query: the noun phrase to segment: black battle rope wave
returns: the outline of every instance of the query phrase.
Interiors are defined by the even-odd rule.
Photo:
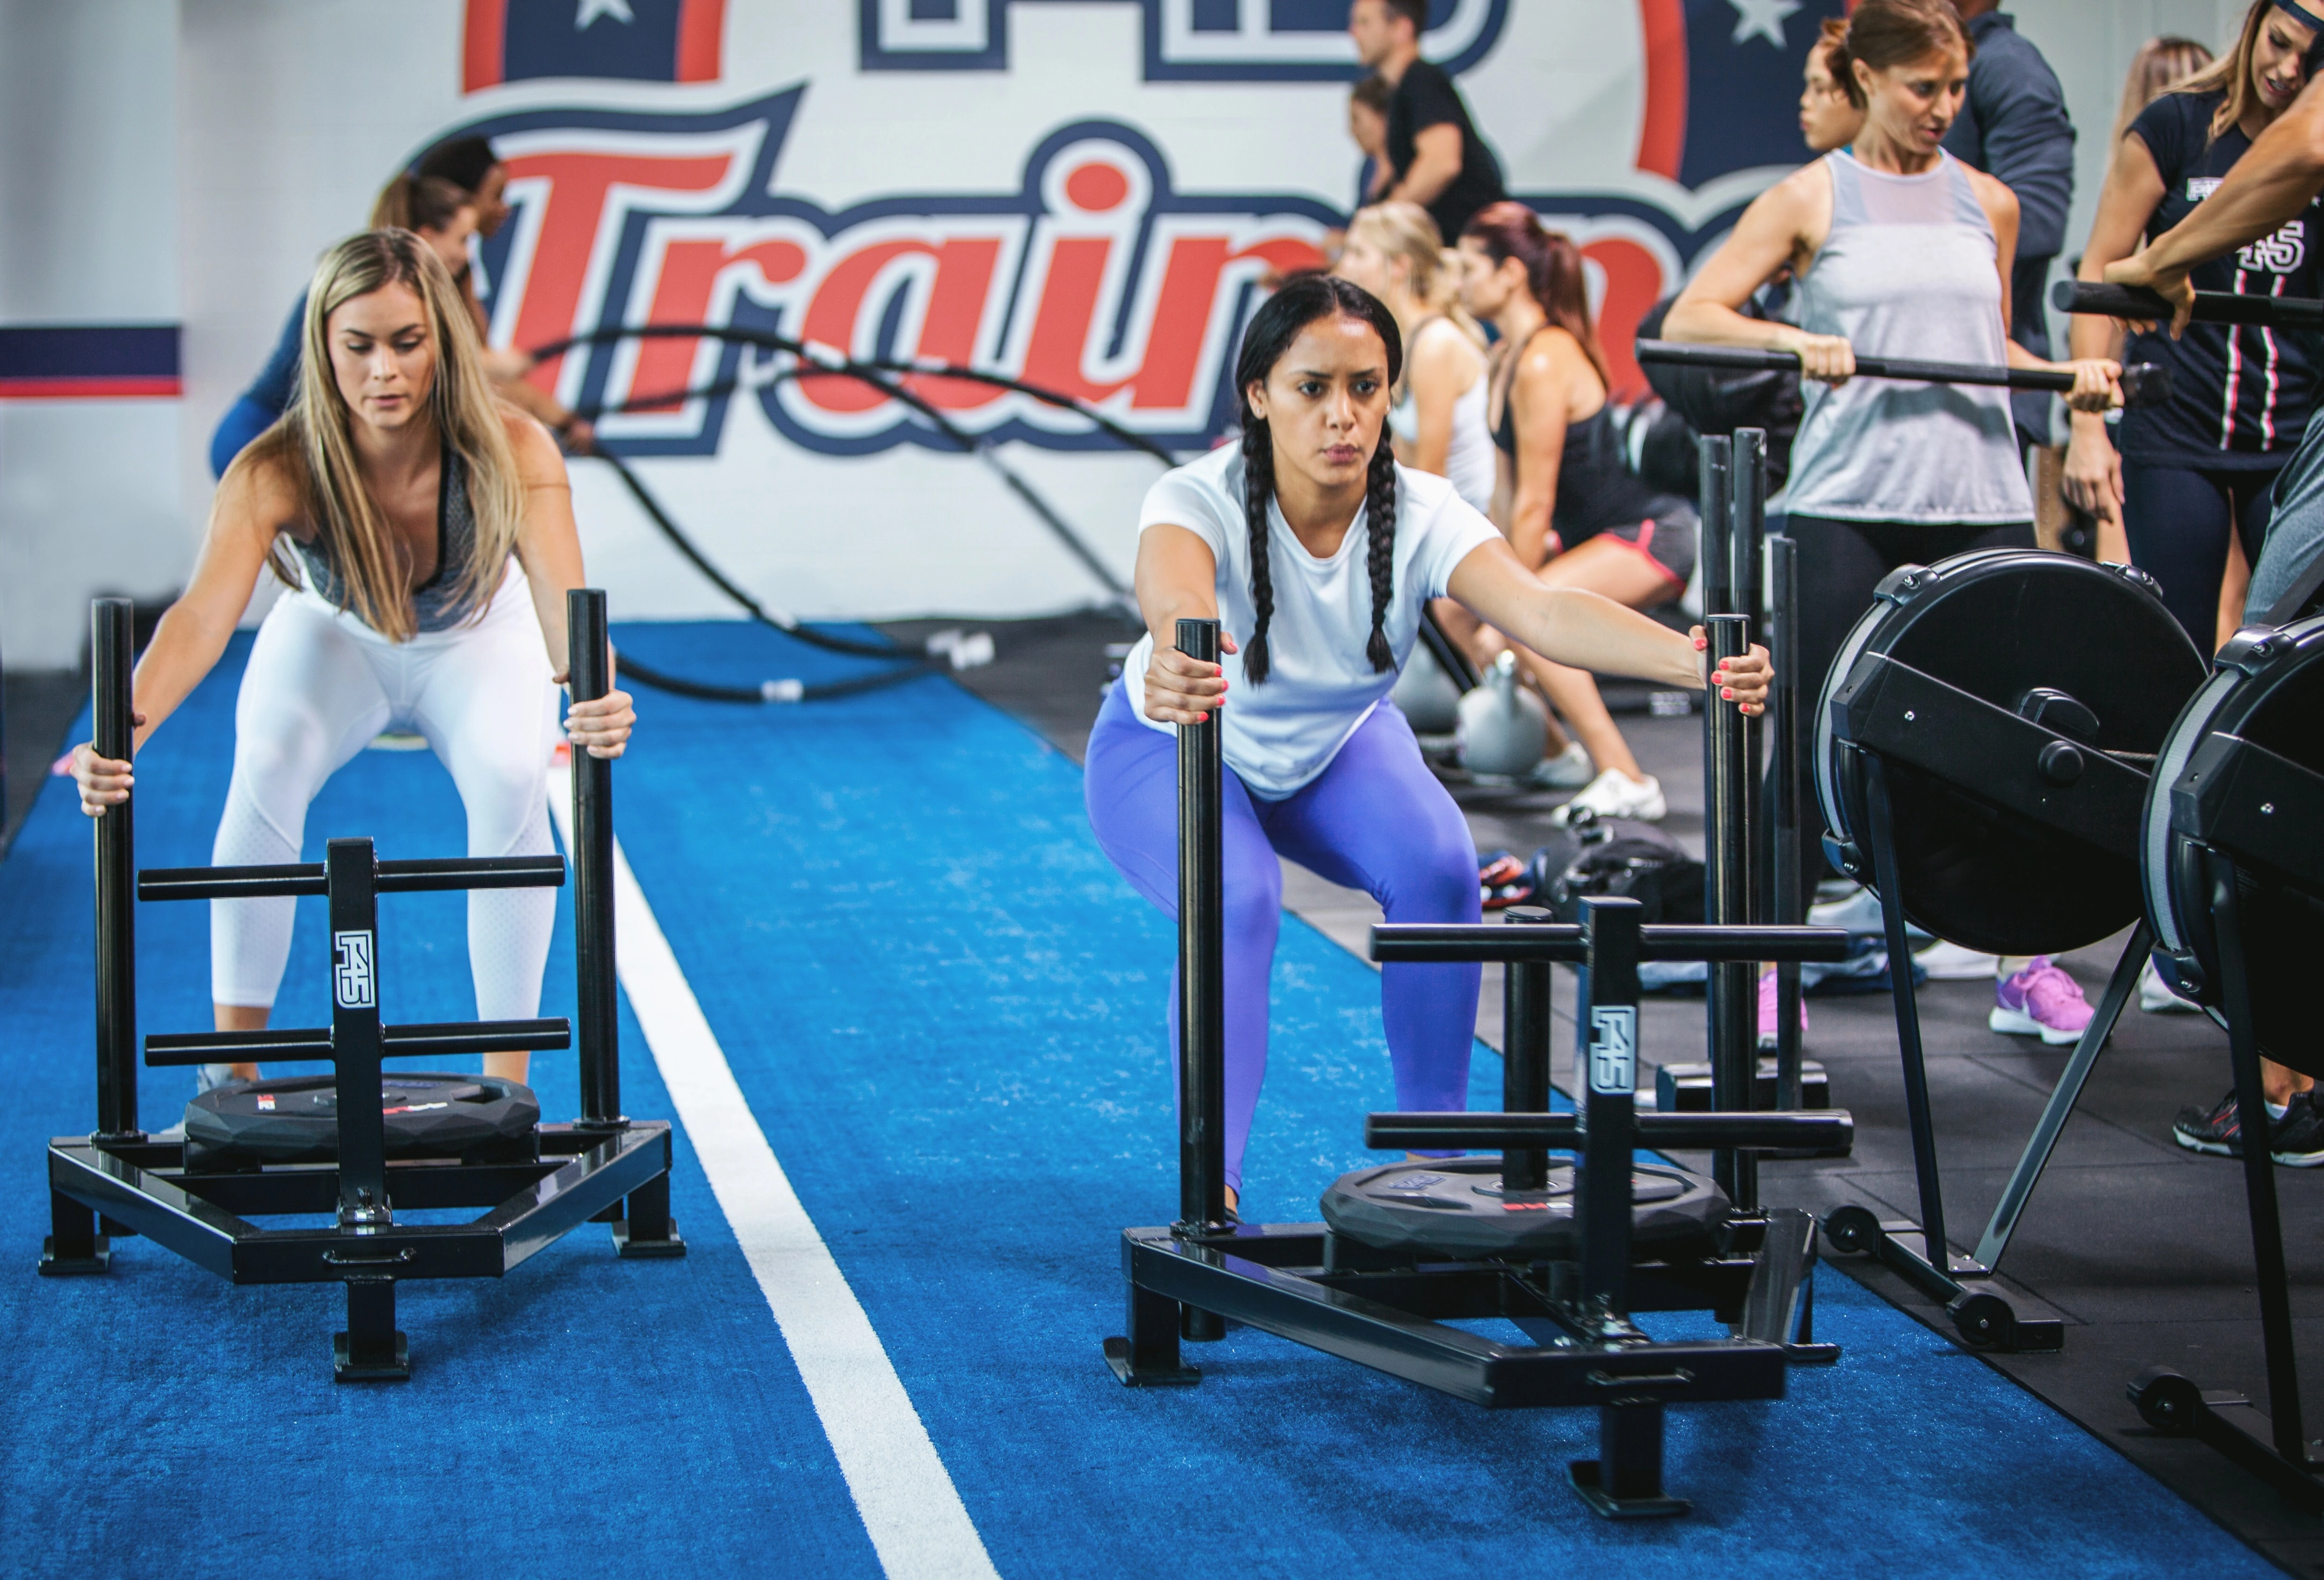
[[[1177,458],[1157,443],[1073,398],[1010,377],[932,363],[862,362],[816,353],[804,344],[770,332],[698,326],[655,326],[605,329],[546,345],[530,354],[540,361],[577,346],[634,338],[715,338],[786,352],[798,363],[761,382],[731,379],[695,389],[642,397],[576,413],[586,418],[695,398],[715,398],[791,379],[823,374],[854,377],[912,408],[966,452],[984,459],[1112,594],[1118,605],[1128,602],[1130,592],[1026,481],[918,395],[900,386],[895,375],[946,376],[1011,390],[1084,416],[1100,430],[1174,467]],[[912,660],[888,670],[833,682],[809,684],[794,679],[770,679],[753,688],[698,681],[661,672],[624,653],[622,670],[649,687],[699,699],[752,704],[805,702],[859,695],[990,659],[964,658],[958,641],[920,658],[892,643],[872,644],[822,633],[766,608],[722,572],[678,526],[627,463],[608,449],[591,453],[611,467],[650,520],[695,568],[756,621],[816,647],[853,656]]]
[[[982,461],[1022,500],[1110,595],[1114,605],[1129,608],[1134,602],[1129,587],[1031,485],[979,439],[965,432],[929,402],[901,383],[902,376],[941,376],[1018,391],[1048,404],[1077,413],[1108,434],[1175,467],[1177,459],[1153,439],[1135,432],[1076,399],[1009,377],[932,363],[908,363],[887,359],[860,361],[769,331],[707,325],[647,325],[604,328],[545,345],[529,353],[538,361],[558,356],[576,346],[635,338],[711,338],[787,353],[802,364],[793,376],[825,374],[855,378],[910,408],[964,452]]]

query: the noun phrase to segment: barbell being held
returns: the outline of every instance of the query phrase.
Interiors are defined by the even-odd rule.
[[[2167,368],[2151,364],[2123,365],[2107,359],[2088,359],[2033,368],[1858,356],[1843,337],[1812,335],[1787,328],[1781,348],[1760,348],[1641,339],[1635,347],[1637,361],[1748,371],[1790,372],[1836,385],[1856,377],[2053,392],[2061,394],[2074,411],[2103,411],[2117,406],[2152,406],[2169,399],[2170,377]]]

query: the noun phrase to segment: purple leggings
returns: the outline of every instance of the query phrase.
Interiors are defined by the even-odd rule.
[[[1269,978],[1282,906],[1278,853],[1333,882],[1370,892],[1393,922],[1475,923],[1480,917],[1475,847],[1461,811],[1426,767],[1404,715],[1384,699],[1317,779],[1281,801],[1253,796],[1231,769],[1225,772],[1223,828],[1226,1178],[1240,1193],[1242,1159],[1267,1062]],[[1124,682],[1109,695],[1089,738],[1084,793],[1093,827],[1106,855],[1137,891],[1176,919],[1177,892],[1176,743],[1137,718]],[[1464,1109],[1480,977],[1478,965],[1389,964],[1381,972],[1382,1012],[1399,1108],[1407,1112]],[[1178,1042],[1176,966],[1167,1016],[1174,1061]]]

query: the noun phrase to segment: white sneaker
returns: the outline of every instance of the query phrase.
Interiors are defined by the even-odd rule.
[[[2177,993],[2163,980],[2151,956],[2144,964],[2139,981],[2138,998],[2141,1010],[2146,1012],[2200,1012],[2200,1004]]]
[[[1844,928],[1852,934],[1878,937],[1885,933],[1885,922],[1879,898],[1872,890],[1859,886],[1844,898],[1811,906],[1806,917],[1809,926]],[[1907,940],[1929,942],[1930,935],[1907,923]]]
[[[1916,953],[1914,958],[1932,980],[1974,980],[1993,978],[1998,964],[1997,956],[1976,952],[1949,942],[1940,941]]]
[[[1579,790],[1589,785],[1593,776],[1594,768],[1589,754],[1578,741],[1569,741],[1567,746],[1556,755],[1545,757],[1525,779],[1528,788],[1556,790]]]
[[[1637,781],[1618,770],[1609,769],[1600,773],[1572,799],[1551,813],[1552,824],[1563,827],[1576,809],[1588,808],[1601,819],[1622,818],[1649,822],[1661,820],[1666,814],[1666,802],[1655,776]]]

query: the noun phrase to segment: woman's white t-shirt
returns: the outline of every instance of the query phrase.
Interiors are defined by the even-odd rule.
[[[1299,542],[1271,498],[1268,514],[1273,608],[1268,632],[1269,674],[1260,685],[1245,679],[1240,652],[1222,659],[1229,690],[1222,716],[1223,759],[1250,791],[1270,800],[1286,798],[1319,776],[1396,682],[1396,670],[1376,673],[1365,653],[1371,627],[1368,508],[1360,508],[1336,554],[1317,559]],[[1398,467],[1392,596],[1384,625],[1398,670],[1407,661],[1426,601],[1445,596],[1450,575],[1467,555],[1500,534],[1483,515],[1459,497],[1447,479]],[[1230,444],[1165,476],[1150,488],[1140,513],[1140,531],[1166,522],[1189,530],[1206,541],[1217,560],[1217,600],[1222,626],[1240,644],[1255,625],[1240,448]],[[1149,633],[1123,661],[1131,701],[1143,723],[1167,734],[1176,727],[1146,716],[1141,689],[1154,645]]]

